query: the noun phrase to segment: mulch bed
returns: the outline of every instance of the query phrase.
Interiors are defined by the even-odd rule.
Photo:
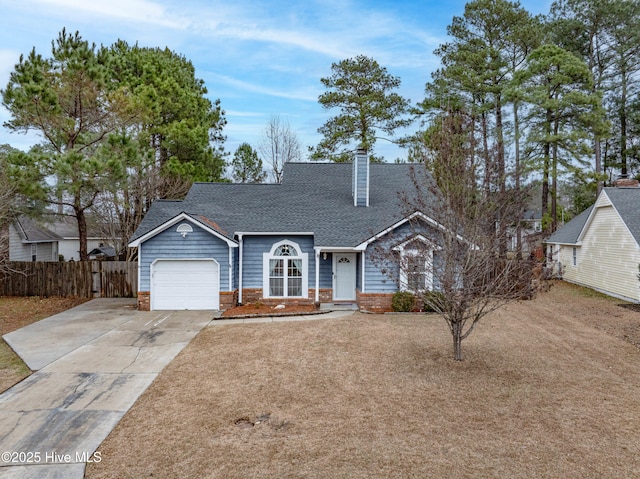
[[[301,314],[316,314],[321,312],[313,305],[284,305],[284,308],[276,308],[277,305],[272,305],[260,303],[254,303],[235,307],[227,310],[222,313],[221,318],[226,319],[254,317],[267,316],[287,316]]]

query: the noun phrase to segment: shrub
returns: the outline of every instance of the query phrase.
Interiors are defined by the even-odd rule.
[[[425,312],[440,312],[445,304],[445,297],[443,293],[438,291],[426,291],[423,296],[423,307]]]
[[[393,311],[398,312],[408,312],[412,311],[415,304],[415,297],[413,293],[406,291],[398,291],[393,295],[392,300],[392,305]]]

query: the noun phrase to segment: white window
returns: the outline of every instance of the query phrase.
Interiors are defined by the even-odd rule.
[[[400,289],[410,291],[417,293],[433,289],[433,276],[434,250],[439,249],[427,239],[421,235],[415,237],[393,248],[400,253],[400,272],[399,283]]]
[[[296,243],[289,241],[283,241],[273,245],[270,252],[263,255],[263,295],[265,298],[274,297],[280,297],[284,298],[293,297],[308,297],[308,254],[301,251],[300,247]]]
[[[577,266],[577,249],[578,248],[574,247],[572,249],[572,264],[573,266]]]

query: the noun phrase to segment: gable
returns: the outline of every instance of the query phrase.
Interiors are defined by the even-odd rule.
[[[599,224],[594,225],[594,222],[599,223],[605,220],[612,228],[615,224],[617,230],[621,233],[623,232],[630,237],[637,247],[640,243],[640,195],[637,194],[640,190],[634,189],[628,189],[606,188],[598,198],[585,223],[577,239],[577,243],[582,243],[590,230]],[[605,234],[603,229],[601,233]],[[632,228],[636,228],[635,232]]]
[[[175,234],[184,238],[190,234],[187,225],[193,225],[202,230],[225,242],[230,247],[238,247],[238,242],[228,238],[216,229],[216,224],[209,221],[201,221],[185,213],[180,213],[141,236],[129,243],[128,247],[138,247],[143,243],[176,226]]]

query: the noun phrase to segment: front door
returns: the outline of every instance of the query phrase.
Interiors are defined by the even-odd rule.
[[[333,300],[342,301],[354,301],[356,298],[355,292],[356,288],[356,257],[355,253],[333,253]]]

